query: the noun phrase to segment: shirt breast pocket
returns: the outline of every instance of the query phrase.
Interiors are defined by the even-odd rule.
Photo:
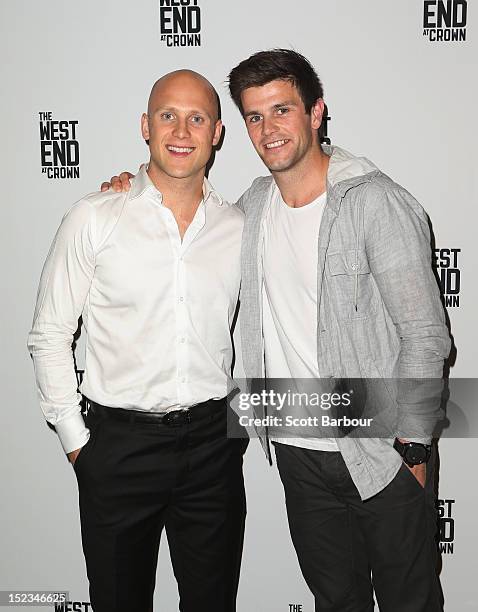
[[[328,254],[327,259],[327,275],[332,297],[332,308],[340,320],[357,320],[369,318],[377,309],[376,289],[365,251],[352,249]]]

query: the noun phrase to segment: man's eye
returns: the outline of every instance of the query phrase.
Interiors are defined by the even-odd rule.
[[[167,120],[171,120],[173,118],[173,114],[169,112],[165,112],[161,114],[161,118]]]
[[[286,114],[290,110],[286,107],[282,107],[277,109],[277,113],[280,115]]]
[[[191,117],[191,121],[194,123],[199,124],[203,123],[204,121],[203,117],[196,115]]]
[[[259,121],[260,121],[260,115],[252,115],[250,116],[249,117],[249,123],[255,123]]]

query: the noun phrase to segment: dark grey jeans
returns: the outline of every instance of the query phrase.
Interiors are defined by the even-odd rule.
[[[441,610],[439,581],[436,573],[437,551],[436,541],[437,521],[433,490],[433,466],[427,465],[427,483],[424,489],[404,463],[388,487],[370,499],[362,501],[339,452],[316,451],[275,443],[277,463],[285,492],[290,531],[303,575],[315,598],[315,612],[370,612],[374,610],[373,589],[381,612],[437,612]]]

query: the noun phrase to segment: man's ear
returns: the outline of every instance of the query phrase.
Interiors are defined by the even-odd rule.
[[[144,141],[148,141],[150,137],[149,128],[149,121],[147,113],[143,113],[141,119],[141,130]]]
[[[216,146],[219,142],[222,134],[223,126],[222,122],[221,120],[217,120],[214,130],[213,143],[212,141],[213,146]]]
[[[321,125],[325,106],[324,100],[322,98],[318,98],[314,104],[311,109],[311,127],[314,129],[319,129]]]

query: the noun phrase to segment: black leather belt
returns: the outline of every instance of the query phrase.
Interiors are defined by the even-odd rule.
[[[216,400],[210,400],[195,405],[190,408],[180,409],[167,412],[158,413],[154,413],[135,410],[103,406],[90,400],[87,400],[88,412],[94,415],[109,419],[124,421],[131,423],[146,423],[171,427],[178,427],[207,416],[213,415],[220,411],[225,411],[227,401],[223,398]]]

